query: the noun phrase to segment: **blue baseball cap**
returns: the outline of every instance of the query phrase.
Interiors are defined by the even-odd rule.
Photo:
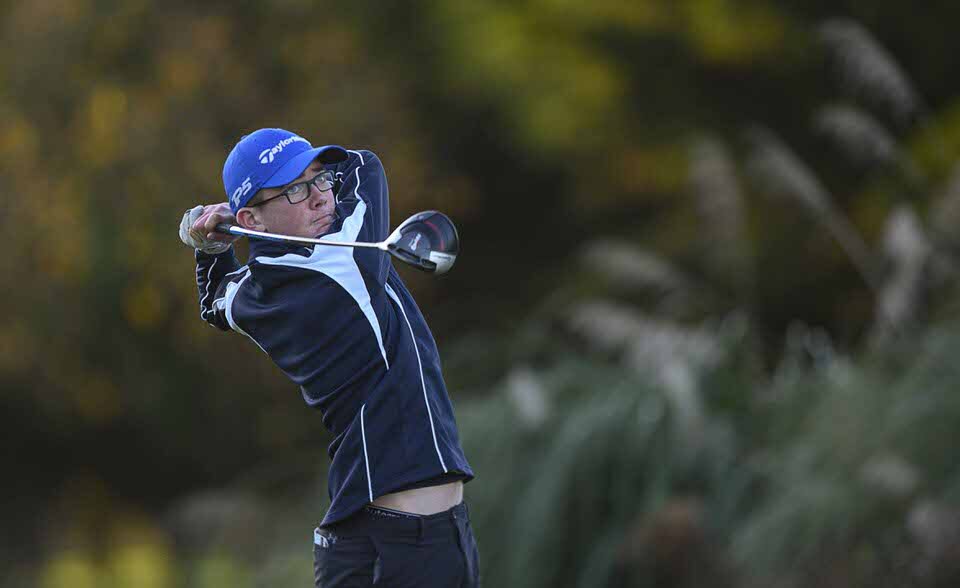
[[[294,133],[278,128],[264,128],[244,136],[233,148],[225,162],[223,170],[224,187],[232,211],[236,214],[260,189],[284,186],[298,178],[312,161],[317,159],[326,164],[342,162],[348,157],[345,149],[334,144],[315,148],[305,139]]]

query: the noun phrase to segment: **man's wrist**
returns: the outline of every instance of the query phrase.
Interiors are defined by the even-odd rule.
[[[196,248],[195,250],[197,257],[213,257],[227,253],[232,253],[233,249],[233,245],[230,243],[224,243],[225,247],[217,247],[213,248],[209,247],[201,249],[202,248]]]

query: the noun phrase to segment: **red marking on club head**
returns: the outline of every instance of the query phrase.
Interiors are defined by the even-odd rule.
[[[429,221],[427,220],[422,221],[432,228],[437,234],[440,240],[440,249],[445,251],[445,242],[442,234],[438,227]]]

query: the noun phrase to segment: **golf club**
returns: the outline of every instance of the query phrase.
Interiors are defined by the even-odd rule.
[[[247,229],[222,222],[216,226],[217,232],[234,235],[275,241],[341,247],[373,248],[387,252],[404,262],[427,273],[440,274],[446,273],[453,265],[459,252],[459,238],[453,222],[445,215],[437,211],[423,211],[415,214],[404,221],[383,242],[343,242],[327,241],[320,238],[310,238],[277,234]]]

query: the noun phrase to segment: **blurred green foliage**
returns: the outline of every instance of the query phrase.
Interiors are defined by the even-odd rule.
[[[227,151],[242,134],[262,126],[287,126],[314,140],[375,149],[387,166],[395,220],[420,209],[441,208],[458,222],[465,246],[456,271],[440,280],[404,273],[437,334],[477,482],[468,487],[489,586],[955,585],[958,481],[948,441],[958,422],[949,353],[955,342],[955,227],[960,218],[958,83],[952,73],[957,40],[942,24],[960,17],[960,8],[942,3],[923,10],[897,2],[726,0],[460,3],[439,1],[326,3],[286,0],[259,3],[36,0],[1,4],[0,173],[6,312],[0,322],[0,377],[6,481],[0,493],[0,563],[9,586],[248,586],[309,584],[309,529],[323,509],[326,434],[293,389],[253,346],[205,327],[198,319],[190,253],[174,240],[174,225],[188,206],[221,200],[220,169]]]
[[[949,435],[960,418],[952,383],[958,376],[951,354],[960,342],[956,323],[933,329],[900,347],[854,360],[835,353],[820,332],[799,328],[791,332],[781,364],[760,382],[755,375],[756,343],[738,319],[731,319],[712,342],[723,352],[708,366],[692,369],[689,384],[654,381],[622,347],[615,356],[583,352],[591,337],[576,336],[568,322],[546,331],[532,323],[525,326],[528,345],[553,349],[550,364],[521,363],[485,394],[457,404],[466,448],[484,477],[466,487],[472,519],[480,544],[486,584],[498,586],[798,586],[949,586],[960,572],[954,549],[960,521],[957,493],[960,483]],[[118,515],[99,552],[58,551],[42,569],[43,586],[59,586],[67,576],[78,586],[162,586],[293,585],[310,583],[307,522],[319,513],[316,493],[264,487],[264,481],[286,476],[268,468],[211,493],[186,498],[170,509],[162,530],[133,515]],[[319,490],[323,476],[311,476]]]

